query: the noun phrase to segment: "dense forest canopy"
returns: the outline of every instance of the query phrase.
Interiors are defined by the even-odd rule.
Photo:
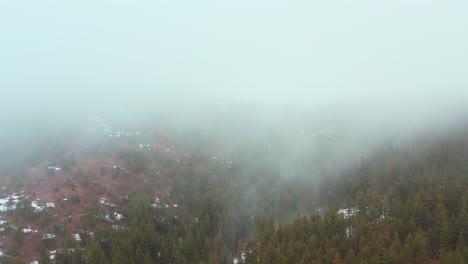
[[[343,172],[335,179],[328,181],[327,192],[321,194],[322,201],[327,201],[325,212],[319,211],[307,216],[298,216],[293,223],[275,225],[271,218],[257,222],[258,235],[245,250],[245,263],[435,263],[466,263],[468,251],[466,244],[468,237],[467,203],[468,199],[468,138],[465,131],[451,137],[426,140],[398,148],[385,149],[351,169]]]

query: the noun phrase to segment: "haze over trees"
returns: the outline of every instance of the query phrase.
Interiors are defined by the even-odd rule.
[[[468,263],[468,76],[467,1],[451,0],[436,3],[415,0],[380,2],[364,0],[352,1],[229,1],[82,1],[76,3],[47,0],[30,2],[3,1],[0,6],[0,263],[396,263]]]

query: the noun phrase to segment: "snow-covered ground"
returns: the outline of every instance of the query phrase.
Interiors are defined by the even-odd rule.
[[[54,239],[55,237],[55,235],[50,233],[46,233],[48,234],[45,234],[41,237],[44,239]]]
[[[41,203],[39,198],[31,202],[31,207],[35,208],[35,212],[39,212],[43,211],[44,208],[55,208],[55,204],[53,202]]]
[[[150,151],[152,150],[152,148],[150,144],[140,144],[137,146],[141,149],[147,150]]]
[[[119,221],[125,219],[125,217],[121,214],[114,212],[114,216],[115,220]]]
[[[153,203],[151,205],[152,207],[157,208],[169,208],[171,207],[177,208],[180,206],[176,203],[172,204],[172,206],[171,205],[166,203],[162,204],[161,203],[159,198],[155,198]]]
[[[16,207],[19,201],[25,197],[24,192],[20,192],[18,193],[14,193],[9,195],[5,195],[1,198],[0,199],[0,212],[5,212],[10,211],[16,209]]]
[[[246,257],[246,255],[244,251],[242,251],[241,254],[240,259],[236,257],[236,258],[233,259],[233,263],[236,264],[238,264],[245,263]]]
[[[342,214],[345,219],[355,215],[359,212],[359,209],[355,207],[351,207],[349,208],[339,209],[338,212],[338,214]]]
[[[107,206],[112,207],[117,207],[117,205],[112,203],[107,200],[108,199],[104,197],[100,199],[100,203]]]
[[[33,230],[30,226],[26,226],[28,227],[23,228],[23,233],[27,234],[32,233],[38,233],[38,232],[37,230]]]

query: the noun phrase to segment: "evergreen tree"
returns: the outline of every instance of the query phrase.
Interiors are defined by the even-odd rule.
[[[93,264],[103,264],[108,263],[106,257],[99,244],[96,240],[92,239],[87,246],[86,251],[86,263]]]

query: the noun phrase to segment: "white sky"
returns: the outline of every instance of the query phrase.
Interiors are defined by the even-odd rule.
[[[277,1],[273,0],[199,1],[166,0],[140,1],[99,0],[63,1],[0,1],[0,83],[2,112],[29,113],[60,108],[73,110],[100,106],[130,109],[155,104],[172,104],[196,102],[202,100],[241,100],[310,105],[318,104],[345,105],[353,107],[363,104],[373,107],[384,104],[388,113],[396,108],[410,110],[416,105],[421,109],[439,107],[446,108],[468,102],[468,1],[394,0],[390,1],[338,0],[321,1],[301,0]]]

